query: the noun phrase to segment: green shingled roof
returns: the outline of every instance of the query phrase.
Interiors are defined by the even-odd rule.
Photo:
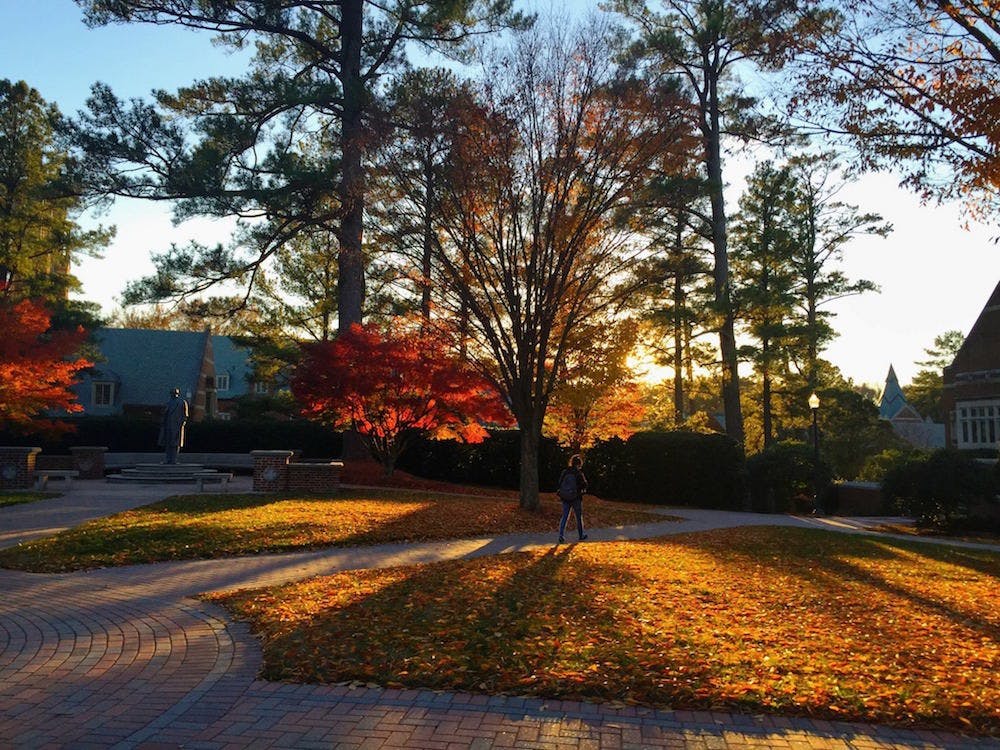
[[[199,376],[208,332],[102,328],[95,331],[94,340],[105,361],[96,362],[92,375],[76,388],[81,402],[88,412],[92,411],[90,381],[110,381],[118,384],[114,411],[120,411],[122,405],[164,405],[172,388],[179,388],[183,396],[189,398],[197,393]]]

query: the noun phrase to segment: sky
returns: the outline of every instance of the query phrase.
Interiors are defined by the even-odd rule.
[[[898,177],[884,173],[864,176],[844,189],[843,198],[864,210],[878,212],[896,228],[888,238],[858,238],[846,248],[843,269],[851,279],[868,279],[881,286],[881,292],[840,300],[829,307],[836,315],[833,324],[840,335],[823,355],[856,382],[881,386],[891,364],[904,386],[919,368],[917,363],[938,334],[955,329],[967,334],[1000,279],[1000,226],[968,225],[958,205],[922,205],[914,194],[897,186]],[[169,26],[125,25],[88,29],[82,22],[82,12],[72,0],[0,0],[0,78],[25,81],[68,115],[83,107],[93,82],[107,82],[120,98],[146,97],[152,89],[174,89],[199,78],[240,73],[246,62],[213,45],[209,34]],[[195,239],[206,245],[227,240],[233,225],[227,220],[197,219],[175,226],[165,205],[121,200],[105,216],[84,216],[84,223],[115,224],[118,233],[102,259],[85,259],[73,270],[83,283],[83,297],[99,303],[110,314],[126,283],[153,271],[149,255]],[[733,213],[748,159],[736,153],[729,158],[731,174],[729,214]],[[571,0],[570,11],[596,7],[596,0]]]

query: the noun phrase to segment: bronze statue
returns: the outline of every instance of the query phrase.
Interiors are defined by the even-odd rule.
[[[179,388],[174,388],[164,410],[159,437],[158,444],[165,448],[166,455],[165,463],[169,465],[176,464],[179,450],[184,444],[184,429],[189,413],[188,402],[181,398]]]

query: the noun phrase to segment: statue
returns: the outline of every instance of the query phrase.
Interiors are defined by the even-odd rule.
[[[166,454],[165,463],[169,465],[176,464],[178,451],[184,444],[184,428],[189,412],[187,401],[181,398],[179,388],[174,388],[171,393],[170,399],[165,406],[159,436],[158,445],[164,447]]]

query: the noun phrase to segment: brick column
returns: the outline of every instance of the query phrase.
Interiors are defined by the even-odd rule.
[[[40,447],[0,447],[0,489],[26,489],[32,487],[34,480],[34,474],[36,458],[41,451]]]
[[[253,459],[253,491],[272,492],[283,491],[287,489],[289,461],[293,454],[292,450],[256,450],[250,452]]]
[[[108,447],[96,446],[78,446],[69,448],[73,458],[73,469],[79,472],[79,479],[104,479],[105,464],[104,455]]]

